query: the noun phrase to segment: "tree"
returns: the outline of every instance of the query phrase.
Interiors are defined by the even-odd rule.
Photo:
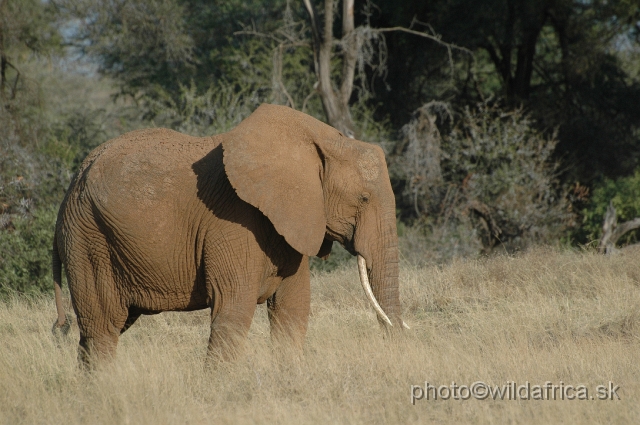
[[[380,27],[397,25],[415,15],[420,21],[429,22],[444,39],[474,51],[475,61],[467,66],[458,61],[454,84],[444,84],[451,78],[445,71],[446,55],[421,40],[389,35],[389,75],[386,79],[391,91],[377,90],[377,99],[384,103],[394,125],[398,127],[406,123],[414,110],[433,100],[449,100],[455,108],[473,105],[488,98],[498,98],[506,109],[523,106],[529,111],[537,129],[550,134],[558,129],[558,143],[555,156],[566,164],[564,178],[590,185],[600,175],[613,177],[628,174],[634,169],[640,158],[640,144],[638,129],[640,118],[640,80],[637,73],[629,73],[628,60],[620,51],[638,49],[635,36],[640,15],[640,2],[636,0],[608,1],[546,0],[537,2],[520,0],[479,0],[470,7],[468,2],[461,0],[406,1],[401,4],[390,0],[378,0],[381,10],[372,20],[372,25]]]
[[[401,26],[385,28],[373,28],[370,21],[373,6],[368,0],[363,8],[364,21],[356,28],[355,21],[354,0],[342,0],[342,16],[341,37],[337,43],[334,39],[334,0],[324,0],[324,11],[322,24],[311,0],[303,0],[311,25],[314,56],[314,68],[317,79],[316,88],[321,97],[324,110],[329,123],[350,137],[355,137],[356,129],[348,106],[354,90],[354,82],[357,67],[360,71],[361,88],[367,91],[366,76],[364,70],[366,64],[373,69],[373,76],[384,72],[386,66],[387,48],[383,34],[387,32],[405,32],[435,41],[440,45],[445,46],[450,55],[452,49],[467,51],[455,45],[443,42],[438,35],[411,29],[415,20],[409,28]],[[341,71],[335,88],[333,83],[332,60],[336,45],[339,49],[342,63]],[[373,53],[376,49],[379,53],[377,57]]]
[[[105,1],[77,0],[54,0],[59,9],[63,11],[68,19],[75,21],[75,33],[70,37],[72,44],[81,52],[97,60],[99,71],[117,81],[123,94],[135,96],[150,90],[155,86],[163,86],[176,91],[183,74],[193,67],[196,60],[193,55],[193,42],[186,30],[183,7],[174,0],[139,0],[129,1],[123,0]]]
[[[333,8],[334,4],[333,0],[325,0],[324,5],[324,24],[320,33],[320,23],[311,0],[303,0],[311,22],[314,56],[314,68],[318,80],[317,89],[320,94],[323,106],[328,122],[349,137],[355,137],[355,126],[349,108],[349,101],[352,96],[358,50],[358,37],[355,32],[354,19],[354,0],[343,0],[342,19],[342,38],[340,42],[342,53],[342,71],[340,76],[338,89],[333,87],[332,79],[331,60],[334,47],[333,28],[334,13]]]
[[[40,54],[45,54],[59,45],[60,37],[51,15],[52,11],[49,5],[45,4],[38,0],[0,0],[0,101],[5,102],[9,100],[15,100],[20,88],[21,73],[19,67],[13,58],[25,52]]]

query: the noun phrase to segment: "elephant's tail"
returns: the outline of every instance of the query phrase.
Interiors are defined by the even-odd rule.
[[[70,328],[69,318],[66,316],[62,300],[61,277],[61,261],[58,249],[57,236],[57,232],[55,232],[53,244],[52,265],[56,309],[58,317],[53,326],[53,331],[55,335],[60,330],[63,334],[67,334]]]

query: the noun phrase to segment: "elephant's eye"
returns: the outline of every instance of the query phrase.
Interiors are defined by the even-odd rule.
[[[362,203],[367,203],[369,202],[370,194],[366,192],[361,195],[360,199]]]

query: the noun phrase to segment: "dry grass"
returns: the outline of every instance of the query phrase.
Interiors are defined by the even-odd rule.
[[[314,276],[312,311],[304,358],[295,362],[272,351],[265,309],[258,307],[244,359],[208,372],[203,365],[209,323],[206,312],[168,313],[143,318],[121,338],[117,362],[87,376],[76,367],[77,328],[73,328],[71,338],[57,345],[49,330],[55,316],[52,299],[16,300],[0,305],[0,423],[52,424],[187,423],[424,423],[428,422],[499,423],[640,423],[640,254],[612,257],[546,250],[537,250],[515,258],[503,257],[480,261],[459,261],[441,268],[414,269],[403,267],[401,277],[405,319],[412,327],[403,341],[384,340],[357,282],[356,268]],[[425,379],[434,384],[468,384],[481,380],[498,386],[506,381],[585,385],[593,392],[596,385],[612,382],[621,387],[619,401],[563,401],[423,400],[410,404],[410,385],[424,384]]]

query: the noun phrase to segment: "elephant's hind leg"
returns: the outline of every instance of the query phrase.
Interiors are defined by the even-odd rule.
[[[121,296],[117,290],[112,275],[111,264],[106,260],[101,259],[97,253],[92,253],[88,257],[86,267],[79,267],[77,262],[69,271],[69,285],[80,331],[80,337],[78,358],[82,366],[89,368],[114,358],[119,337],[128,317],[128,311]]]
[[[120,334],[124,331],[127,318],[126,310],[122,309],[112,309],[101,312],[90,320],[85,316],[79,315],[78,320],[80,329],[79,358],[82,365],[86,368],[92,368],[99,364],[111,361],[115,358],[116,350]]]

